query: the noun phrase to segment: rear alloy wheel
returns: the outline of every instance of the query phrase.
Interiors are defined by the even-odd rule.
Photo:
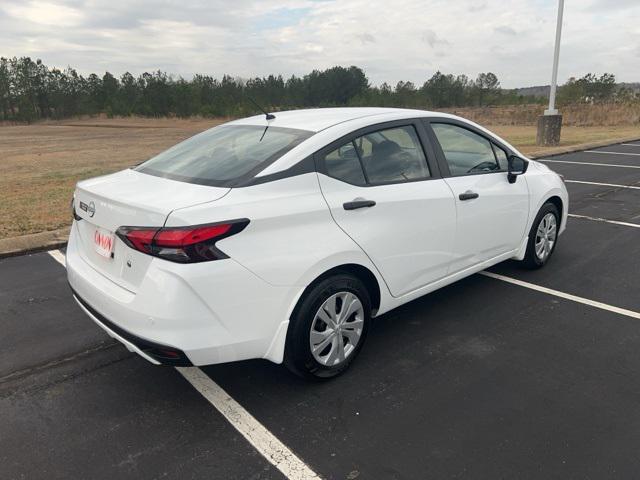
[[[360,280],[348,274],[337,274],[321,281],[305,294],[295,310],[290,323],[285,354],[285,363],[290,370],[301,376],[309,378],[330,378],[340,374],[348,367],[360,350],[364,342],[371,313],[369,294]]]
[[[534,269],[543,267],[551,256],[557,243],[559,220],[559,213],[557,207],[551,203],[546,203],[540,210],[534,222],[530,231],[526,254],[522,264],[528,268]]]

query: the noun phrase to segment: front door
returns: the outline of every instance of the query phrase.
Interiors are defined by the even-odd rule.
[[[436,149],[449,172],[446,180],[455,198],[457,213],[457,226],[454,256],[449,273],[455,273],[482,262],[519,248],[524,238],[529,209],[529,194],[525,175],[519,177],[515,183],[509,183],[507,177],[507,153],[505,149],[482,134],[460,125],[449,123],[439,123],[434,121],[430,124],[437,142]]]

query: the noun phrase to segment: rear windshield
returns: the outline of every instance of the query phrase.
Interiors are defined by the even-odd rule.
[[[229,187],[253,176],[313,134],[309,131],[277,127],[268,127],[240,125],[224,125],[206,131],[180,143],[136,167],[135,170],[145,173],[191,183]]]

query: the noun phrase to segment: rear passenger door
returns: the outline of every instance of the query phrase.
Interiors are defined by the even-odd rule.
[[[315,156],[322,192],[338,225],[356,242],[371,259],[383,277],[393,296],[400,296],[446,276],[451,258],[456,225],[454,200],[450,189],[440,176],[433,151],[428,144],[424,126],[418,121],[403,121],[382,124],[360,130],[330,145]]]
[[[453,261],[449,273],[455,273],[518,248],[523,240],[529,212],[529,195],[526,178],[521,175],[515,183],[509,183],[507,177],[507,148],[495,139],[470,125],[450,119],[430,119],[425,121],[437,154],[440,168],[454,195],[457,211],[457,229]]]

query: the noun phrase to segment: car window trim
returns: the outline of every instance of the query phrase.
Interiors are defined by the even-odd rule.
[[[355,143],[355,139],[351,139],[351,140],[341,143],[336,147],[332,149],[321,154],[319,161],[323,166],[325,170],[325,174],[330,177],[348,184],[356,186],[363,187],[368,184],[368,177],[364,168],[364,166],[360,156],[358,152],[358,148]],[[345,146],[349,145],[350,143],[356,154],[357,164],[361,170],[362,177],[364,180],[364,184],[355,183],[349,182],[341,178],[338,178],[327,173],[326,162],[326,156],[331,153]]]
[[[363,188],[435,180],[441,178],[440,170],[436,161],[436,154],[429,142],[429,138],[425,131],[420,118],[412,118],[389,121],[373,124],[353,131],[331,142],[317,151],[313,155],[316,167],[316,171],[329,177],[347,184]],[[365,185],[357,185],[329,175],[324,164],[324,156],[338,148],[348,143],[352,143],[356,149],[357,154],[360,161],[360,165],[366,180],[369,180],[361,160],[355,140],[367,134],[378,131],[405,126],[411,126],[415,129],[418,139],[419,144],[422,149],[430,176],[425,178],[411,179],[398,181],[380,182],[371,183],[367,181]]]
[[[500,170],[485,172],[469,172],[462,175],[452,175],[443,150],[432,127],[431,123],[442,124],[448,124],[462,128],[470,131],[489,141],[497,165],[500,166],[493,148],[494,144],[505,151],[508,157],[512,154],[511,150],[499,141],[486,133],[465,122],[445,117],[426,117],[421,119],[427,134],[436,152],[436,157],[440,168],[443,173],[443,178],[452,178],[479,175],[506,173],[506,170]]]
[[[500,162],[497,155],[496,149],[498,148],[502,150],[505,154],[508,162],[508,159],[509,155],[506,150],[502,148],[494,142],[491,142],[491,144],[496,162],[499,168],[499,170],[495,172],[486,172],[488,173],[492,173],[507,172],[507,169],[502,169],[501,165],[500,167]]]
[[[363,138],[361,135],[361,137],[357,137],[351,140],[350,144],[351,143],[354,149],[365,180],[365,185],[367,185],[371,184],[368,174],[364,166],[364,163],[358,147],[355,142],[356,138]]]

